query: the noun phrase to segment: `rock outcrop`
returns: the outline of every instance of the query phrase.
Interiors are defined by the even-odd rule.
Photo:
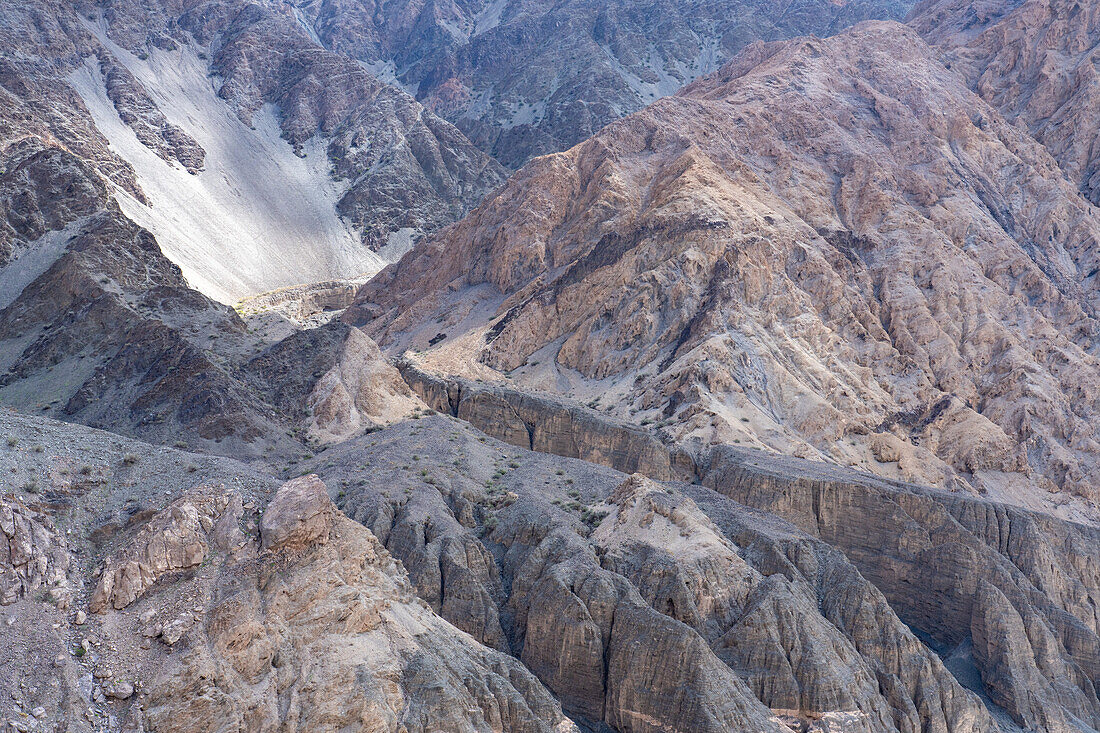
[[[173,595],[202,596],[208,605],[197,620],[186,614],[159,626],[161,639],[182,651],[169,654],[129,650],[130,674],[145,680],[139,705],[127,703],[134,686],[124,680],[112,681],[107,695],[119,701],[128,720],[149,730],[213,731],[290,724],[303,728],[358,726],[382,731],[483,730],[487,728],[552,733],[576,731],[547,691],[517,661],[482,646],[443,622],[412,595],[400,568],[368,530],[337,513],[316,476],[288,482],[277,491],[262,515],[259,540],[240,538],[230,553],[209,557],[195,578],[174,580],[163,576],[159,591],[141,601],[139,624],[175,614]],[[169,557],[173,547],[194,549],[173,567],[193,567],[200,554],[202,526],[179,516],[195,506],[182,499],[155,515],[132,541],[147,547],[151,538],[163,538]],[[107,608],[102,628],[110,645],[135,643],[128,636],[139,631]],[[231,509],[222,513],[234,527],[241,518],[241,496],[231,491],[220,498]]]
[[[659,480],[690,475],[691,470],[675,465],[683,458],[643,428],[628,423],[610,420],[583,406],[556,399],[552,396],[534,394],[498,385],[488,385],[461,378],[444,378],[425,371],[409,360],[401,360],[398,366],[405,381],[434,409],[458,418],[503,441],[526,449],[590,461],[630,473],[639,472]]]
[[[401,419],[424,407],[395,368],[388,363],[374,342],[359,331],[340,323],[333,323],[314,329],[301,331],[283,340],[252,360],[247,367],[253,382],[271,396],[272,402],[280,411],[304,426],[307,436],[323,443],[337,442]]]
[[[877,586],[903,621],[926,634],[946,651],[973,643],[973,660],[990,695],[1020,726],[1054,730],[1077,730],[1075,720],[1095,728],[1100,705],[1095,690],[1096,662],[1100,647],[1100,618],[1096,614],[1100,535],[1096,529],[1009,507],[905,485],[788,458],[771,457],[744,450],[718,448],[703,476],[703,483],[740,502],[781,516],[844,553],[867,579]]]
[[[226,494],[224,487],[202,487],[191,490],[168,506],[142,527],[126,547],[107,560],[89,603],[91,613],[102,613],[110,609],[123,609],[140,597],[166,574],[196,567],[208,559],[212,551],[231,552],[244,542],[244,538],[237,524],[243,512],[240,494]]]
[[[274,552],[283,551],[291,552],[300,551],[313,544],[324,544],[332,528],[334,511],[325,486],[315,474],[293,480],[283,485],[275,495],[263,514],[260,524],[261,549]]]
[[[21,502],[0,497],[0,606],[10,605],[20,599],[41,593],[60,608],[65,609],[70,605],[72,593],[68,576],[71,559],[64,538],[47,525]]]

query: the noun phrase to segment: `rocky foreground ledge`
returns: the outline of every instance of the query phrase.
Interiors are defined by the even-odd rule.
[[[282,724],[298,730],[461,731],[780,731],[1081,731],[1100,725],[1096,692],[1100,544],[1093,529],[971,497],[893,484],[850,472],[745,451],[721,450],[696,467],[699,482],[670,481],[504,443],[450,415],[429,415],[352,439],[298,463],[303,476],[282,484],[234,461],[150,446],[81,427],[4,413],[0,419],[0,470],[16,479],[3,494],[2,591],[0,665],[18,673],[0,679],[0,716],[25,730],[261,730]],[[574,444],[593,446],[595,433]]]

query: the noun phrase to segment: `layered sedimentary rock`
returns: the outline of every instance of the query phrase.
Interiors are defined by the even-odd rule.
[[[940,660],[895,616],[885,598],[840,553],[772,515],[755,512],[710,489],[686,484],[660,484],[589,464],[486,443],[464,425],[436,417],[376,434],[329,450],[320,466],[347,513],[367,524],[408,569],[416,591],[441,614],[487,644],[516,654],[561,700],[565,710],[590,725],[603,721],[617,730],[722,729],[722,725],[762,726],[752,699],[762,702],[772,714],[825,730],[991,730],[993,724],[983,706],[960,686]],[[432,454],[418,453],[423,445],[437,446]],[[686,689],[677,689],[676,680],[691,680]],[[412,453],[414,466],[400,465]]]
[[[487,385],[460,378],[445,379],[424,371],[408,360],[398,364],[404,379],[433,409],[452,415],[501,440],[526,449],[581,459],[632,473],[639,472],[659,480],[690,475],[694,468],[676,465],[685,459],[644,429],[627,423],[610,421],[590,410],[555,399],[551,396],[529,393],[498,385]]]
[[[76,703],[146,729],[263,726],[277,717],[305,726],[369,721],[381,729],[447,729],[571,730],[560,709],[579,723],[626,731],[725,730],[990,731],[997,721],[1070,732],[1095,723],[1098,652],[1093,598],[1099,591],[1096,531],[1018,509],[749,450],[720,449],[697,467],[704,486],[665,482],[496,442],[453,417],[424,417],[331,447],[301,468],[319,471],[351,521],[333,507],[319,478],[307,476],[279,486],[226,459],[199,459],[74,426],[0,415],[1,430],[19,442],[0,451],[1,465],[38,478],[38,488],[19,491],[19,500],[67,523],[66,553],[91,559],[70,565],[65,587],[76,594],[68,643],[86,650],[66,663],[60,698],[42,688],[49,720]],[[41,601],[25,598],[10,608],[20,629],[30,621]],[[83,673],[93,681],[88,693],[76,683]],[[94,488],[77,488],[66,470]]]
[[[906,2],[867,0],[837,4],[792,3],[779,9],[762,3],[722,0],[686,5],[665,0],[635,2],[578,0],[549,4],[517,0],[478,0],[441,4],[329,1],[321,3],[295,3],[301,21],[328,47],[365,61],[380,75],[414,93],[426,106],[455,123],[475,142],[512,168],[533,156],[563,150],[587,138],[608,123],[673,92],[696,77],[714,70],[748,43],[807,34],[828,35],[867,18],[902,18],[910,4]]]
[[[893,23],[870,23],[834,37],[750,46],[721,71],[621,122],[567,153],[535,160],[480,209],[368,283],[344,318],[363,327],[393,354],[413,347],[425,369],[494,380],[506,373],[514,385],[572,395],[620,417],[657,424],[675,438],[750,445],[806,457],[823,457],[891,477],[980,492],[1023,503],[1048,491],[1094,498],[1096,361],[1092,353],[1099,220],[1047,151],[966,87],[913,31]]]
[[[658,515],[680,528],[653,536],[650,549],[632,549],[612,567],[629,577],[656,607],[692,626],[711,641],[720,657],[744,670],[743,654],[749,654],[763,677],[747,679],[777,709],[806,683],[782,682],[794,673],[767,660],[767,646],[752,640],[751,623],[731,625],[727,584],[746,573],[733,567],[721,543],[709,539],[708,521],[722,526],[746,506],[768,511],[735,521],[736,535],[747,522],[754,529],[769,516],[782,517],[826,544],[847,569],[827,571],[819,550],[809,575],[836,586],[836,605],[822,597],[818,602],[836,610],[829,621],[871,644],[882,621],[868,622],[850,609],[887,607],[942,655],[952,672],[972,686],[978,685],[1015,725],[1054,730],[1087,730],[1096,724],[1095,668],[1100,655],[1100,622],[1095,614],[1099,537],[1095,528],[1061,521],[1047,515],[816,463],[727,446],[689,454],[683,447],[650,439],[650,450],[666,457],[652,464],[658,477],[669,466],[709,488],[681,487],[709,520],[690,521],[691,512],[646,501],[644,525],[648,530]],[[636,428],[597,416],[593,411],[544,396],[538,401],[513,390],[451,379],[451,399],[463,398],[465,418],[507,441],[526,447],[502,416],[512,404],[542,407],[527,416],[536,425],[560,424],[563,411],[586,412],[585,450],[606,466],[634,466],[630,454],[605,450],[638,433]],[[424,512],[387,511],[383,502],[380,521],[395,522],[392,530],[374,525],[399,556],[418,558],[409,566],[414,578],[427,577],[428,598],[446,597],[445,574],[421,575],[445,564],[438,548],[455,546],[443,538],[452,524]],[[884,596],[856,601],[842,579],[857,571]],[[429,544],[410,547],[405,522],[430,523],[438,534]],[[594,505],[576,495],[584,521],[601,519],[611,505],[624,506],[615,496]],[[433,405],[445,383],[421,374],[413,382]],[[463,616],[496,618],[483,609],[495,593],[487,590],[474,610],[460,606]],[[690,564],[700,579],[688,580],[667,568],[669,562]],[[830,655],[819,648],[798,658],[811,666]],[[468,527],[468,509],[452,503],[452,512]],[[616,493],[632,495],[640,484],[636,479]],[[807,555],[787,552],[787,557],[800,568]],[[755,567],[770,576],[774,557]],[[857,678],[845,677],[843,689],[858,689]],[[831,670],[842,669],[842,654],[826,665]],[[490,573],[481,580],[491,590],[498,581]],[[735,499],[737,511],[725,506],[719,496]],[[573,456],[577,452],[558,442],[560,454]],[[927,720],[927,712],[909,713],[911,720]],[[487,484],[492,506],[495,475]],[[509,505],[523,497],[507,493]],[[605,535],[603,523],[593,538]]]

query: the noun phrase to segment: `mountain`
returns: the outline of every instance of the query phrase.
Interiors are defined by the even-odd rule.
[[[1090,191],[1093,9],[1056,0],[923,0],[901,25],[902,6],[865,2],[769,6],[712,2],[372,2],[257,0],[0,0],[0,565],[0,726],[6,731],[300,731],[616,733],[763,731],[767,733],[1096,733],[1100,727],[1100,512],[1097,506],[1097,209]]]
[[[446,372],[511,379],[512,383],[592,399],[616,415],[662,426],[674,439],[749,445],[852,465],[887,476],[1031,501],[1097,498],[1095,300],[1100,219],[1045,150],[938,64],[936,53],[906,26],[886,22],[861,25],[836,37],[751,45],[721,71],[620,122],[569,152],[534,160],[486,203],[365,285],[349,318],[396,354],[415,347],[422,363]]]
[[[534,156],[563,150],[583,141],[613,120],[634,112],[718,67],[750,42],[810,34],[829,35],[864,19],[902,19],[910,3],[892,0],[860,0],[832,3],[786,2],[778,4],[736,0],[709,0],[687,3],[664,0],[638,2],[577,0],[545,4],[528,0],[458,0],[454,2],[366,2],[343,0],[288,0],[298,18],[326,47],[359,59],[376,73],[414,94],[425,106],[457,125],[468,137],[506,166],[517,167]]]
[[[74,4],[41,1],[7,3],[0,28],[5,106],[2,136],[6,144],[32,135],[88,161],[113,184],[113,192],[127,216],[154,233],[167,255],[181,267],[190,284],[225,303],[286,285],[371,273],[403,252],[417,236],[460,216],[502,181],[502,169],[451,125],[428,112],[406,94],[377,80],[353,60],[319,47],[281,5],[240,1],[169,3],[110,2]],[[13,250],[23,235],[5,230],[0,251]]]

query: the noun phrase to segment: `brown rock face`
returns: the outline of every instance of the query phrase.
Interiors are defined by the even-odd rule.
[[[910,24],[940,47],[946,65],[964,76],[972,88],[1006,117],[1027,129],[1034,138],[1043,143],[1088,200],[1100,204],[1100,155],[1097,144],[1098,136],[1094,122],[1100,102],[1100,75],[1095,64],[1100,55],[1100,11],[1095,4],[1045,0],[1016,3],[995,2],[975,8],[950,2],[928,0],[915,6]]]
[[[342,507],[369,527],[406,566],[418,594],[483,642],[511,651],[559,697],[566,712],[597,730],[601,721],[617,730],[774,730],[780,714],[816,730],[983,731],[995,727],[979,701],[961,688],[942,662],[895,615],[886,599],[837,551],[771,515],[753,511],[712,490],[685,484],[659,484],[588,464],[485,443],[462,424],[436,417],[371,435],[377,446],[360,438],[325,452],[326,479],[346,487]],[[387,487],[409,481],[394,458],[428,442],[441,447],[418,462],[427,476],[393,497]],[[353,481],[367,461],[372,482]],[[477,560],[488,551],[498,560],[490,565]]]
[[[106,694],[122,703],[131,723],[148,730],[198,731],[263,730],[280,724],[308,730],[356,728],[380,731],[479,731],[491,729],[539,733],[576,733],[546,689],[514,659],[489,650],[447,624],[414,598],[401,569],[369,531],[336,512],[316,476],[287,483],[278,490],[261,517],[261,542],[243,539],[230,553],[209,558],[208,569],[191,579],[162,580],[155,593],[140,600],[139,618],[151,620],[169,613],[177,596],[202,597],[207,605],[196,623],[188,613],[160,626],[160,639],[182,651],[165,654],[161,646],[142,653],[133,637],[143,629],[107,608],[102,628],[108,644],[123,646],[146,696],[140,706],[128,705],[134,687],[122,679],[106,684]],[[178,501],[159,513],[137,533],[135,541],[180,525]],[[233,491],[221,498],[238,509],[224,515],[236,530],[241,517],[241,496]],[[288,710],[283,703],[289,696],[295,700]]]
[[[621,417],[661,424],[672,437],[742,443],[807,457],[824,457],[894,478],[981,491],[1012,501],[1039,501],[1049,490],[1095,497],[1096,440],[1093,427],[1100,373],[1093,355],[1095,273],[1100,220],[1043,147],[1012,125],[939,64],[935,54],[911,29],[892,23],[871,23],[830,38],[750,46],[720,72],[616,124],[569,152],[534,161],[477,211],[367,284],[348,316],[394,354],[413,346],[427,369],[486,377],[483,365],[510,375],[515,385],[573,394]]]
[[[89,611],[100,614],[111,608],[123,609],[140,597],[166,573],[193,568],[206,560],[213,548],[225,553],[234,550],[245,540],[236,525],[243,511],[239,495],[226,495],[223,487],[194,489],[170,505],[142,528],[126,547],[107,561],[89,603]]]
[[[247,366],[257,387],[267,393],[280,412],[306,424],[309,436],[326,443],[336,442],[405,417],[423,406],[396,369],[387,362],[374,342],[359,331],[340,323],[332,323],[315,329],[304,330],[285,339],[252,360]]]
[[[324,544],[331,529],[335,510],[328,496],[325,486],[315,474],[292,480],[281,486],[262,516],[260,524],[261,548],[270,551],[299,551],[312,544]]]
[[[831,567],[816,550],[811,564],[805,550],[783,552],[804,576],[818,578],[830,591],[816,600],[831,625],[844,630],[861,655],[878,660],[902,679],[944,679],[948,672],[914,657],[894,654],[898,644],[916,650],[917,640],[883,642],[880,632],[886,621],[869,617],[887,608],[940,652],[949,670],[972,689],[982,689],[1020,725],[1056,730],[1079,730],[1077,720],[1091,721],[1099,704],[1094,683],[1100,651],[1100,621],[1096,616],[1098,535],[1094,528],[947,492],[893,482],[833,466],[725,446],[691,457],[681,447],[650,443],[667,457],[656,466],[671,466],[728,498],[783,518],[827,544],[844,565]],[[591,495],[570,491],[571,505],[600,526],[590,539],[600,544],[601,565],[629,578],[652,606],[696,629],[772,709],[822,709],[850,704],[830,694],[860,689],[861,669],[843,649],[826,649],[808,611],[777,611],[774,586],[762,601],[749,572],[729,552],[728,539],[740,548],[753,543],[732,519],[737,512],[703,489],[687,490],[701,513],[687,504],[672,506],[636,476],[593,506]],[[450,483],[464,497],[417,510],[368,509],[353,498],[354,515],[372,524],[399,558],[406,558],[419,591],[446,598],[446,576],[430,570],[444,565],[438,548],[452,546],[473,521],[462,484]],[[584,446],[607,465],[633,465],[628,454],[599,450],[637,432],[636,428],[595,416],[585,408],[545,397],[536,402],[519,392],[450,379],[450,389],[439,389],[440,380],[421,375],[413,382],[433,405],[439,395],[465,401],[468,420],[526,448],[499,418],[501,405],[541,406],[546,415],[528,414],[535,425],[551,424],[564,411],[588,412]],[[943,690],[919,694],[915,709],[897,699],[893,681],[885,698],[914,727],[934,716],[928,708]],[[787,633],[814,642],[785,662],[772,644]],[[774,576],[776,557],[758,548],[750,564],[765,576]],[[625,538],[609,540],[608,505],[616,506]],[[497,598],[499,583],[493,573],[480,574],[484,599]],[[863,722],[882,717],[879,707],[859,703]],[[410,529],[433,526],[433,537],[412,541]],[[857,567],[860,583],[873,582],[875,592],[851,585]],[[634,547],[633,532],[651,533],[644,546]],[[948,730],[973,719],[967,712],[946,725]],[[506,506],[523,501],[523,492],[507,494]],[[494,395],[495,404],[476,397],[481,390]],[[498,472],[487,484],[491,505]],[[726,533],[727,541],[715,536],[715,524]],[[752,518],[754,532],[767,515]]]

